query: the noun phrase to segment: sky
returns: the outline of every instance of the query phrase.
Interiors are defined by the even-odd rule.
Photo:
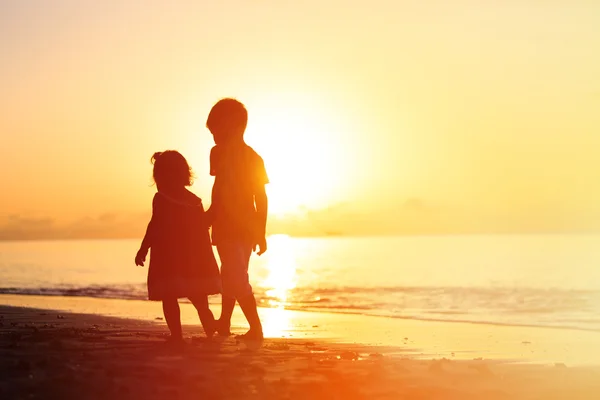
[[[221,97],[235,97],[245,103],[250,114],[246,142],[263,156],[271,182],[268,187],[271,204],[269,231],[301,235],[340,234],[404,234],[578,232],[600,231],[600,36],[600,1],[513,0],[343,1],[227,0],[216,2],[9,0],[0,2],[0,191],[0,239],[83,237],[136,237],[142,234],[149,217],[153,192],[150,158],[155,151],[177,149],[189,160],[197,179],[191,188],[209,207],[212,179],[208,173],[208,155],[213,142],[204,122],[212,105]]]

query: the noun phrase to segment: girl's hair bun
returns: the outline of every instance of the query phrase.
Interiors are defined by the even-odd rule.
[[[152,155],[151,159],[151,163],[154,164],[159,157],[164,153],[162,152],[156,152]]]

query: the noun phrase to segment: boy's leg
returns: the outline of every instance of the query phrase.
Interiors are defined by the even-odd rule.
[[[212,337],[216,329],[214,316],[208,305],[208,296],[197,296],[189,299],[197,310],[200,320],[207,337]]]
[[[174,299],[166,299],[162,301],[163,311],[167,325],[171,333],[171,337],[174,339],[182,339],[182,330],[180,318],[180,310],[178,301],[175,297]]]
[[[221,260],[221,270],[223,285],[223,311],[221,323],[225,322],[229,323],[235,302],[232,297],[237,300],[250,326],[250,330],[247,334],[247,337],[262,338],[262,326],[258,315],[256,302],[253,293],[252,288],[249,282],[248,271],[249,262],[252,251],[252,247],[242,242],[232,242],[216,246]]]
[[[243,336],[249,339],[262,340],[263,338],[263,334],[262,325],[258,314],[256,301],[254,296],[255,295],[251,294],[238,300],[238,302],[250,326],[250,330]]]

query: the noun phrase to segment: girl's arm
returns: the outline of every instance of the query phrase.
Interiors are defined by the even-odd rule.
[[[146,233],[142,241],[140,248],[137,253],[135,259],[135,264],[138,266],[144,266],[144,262],[145,262],[148,251],[151,247],[152,244],[153,222],[152,218],[147,227]]]
[[[145,235],[143,239],[140,247],[140,251],[147,253],[148,251],[151,247],[152,242],[153,224],[153,220],[151,219],[147,227],[147,229]]]
[[[156,200],[157,202],[156,195],[153,200],[152,210],[152,216],[150,221],[147,227],[146,232],[139,249],[136,255],[135,260],[136,265],[140,266],[144,266],[144,264],[148,251],[152,246],[154,236],[156,221]]]

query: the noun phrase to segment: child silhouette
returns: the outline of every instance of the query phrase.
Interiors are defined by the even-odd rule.
[[[237,300],[250,326],[250,330],[240,338],[251,340],[262,340],[263,332],[253,291],[249,281],[248,270],[251,253],[258,246],[258,255],[263,254],[267,249],[265,233],[268,203],[265,187],[268,180],[263,160],[255,151],[244,142],[243,136],[246,128],[248,115],[245,106],[235,99],[225,98],[216,103],[210,111],[207,121],[207,127],[212,134],[216,145],[212,149],[210,155],[210,172],[215,178],[212,193],[212,202],[209,211],[212,223],[212,237],[221,261],[221,272],[223,287],[221,316],[217,324],[218,334],[225,336],[230,335],[230,319]]]
[[[190,167],[184,157],[176,151],[156,152],[152,157],[153,167],[153,177],[158,190],[153,199],[152,208],[152,217],[139,250],[135,258],[136,265],[143,266],[149,249],[151,249],[150,263],[147,282],[149,299],[162,301],[164,316],[171,333],[170,342],[180,343],[183,341],[178,298],[188,298],[196,308],[207,337],[211,337],[217,328],[214,317],[208,305],[208,295],[220,293],[221,286],[218,268],[212,249],[208,229],[208,222],[201,199],[185,188],[193,183]]]

